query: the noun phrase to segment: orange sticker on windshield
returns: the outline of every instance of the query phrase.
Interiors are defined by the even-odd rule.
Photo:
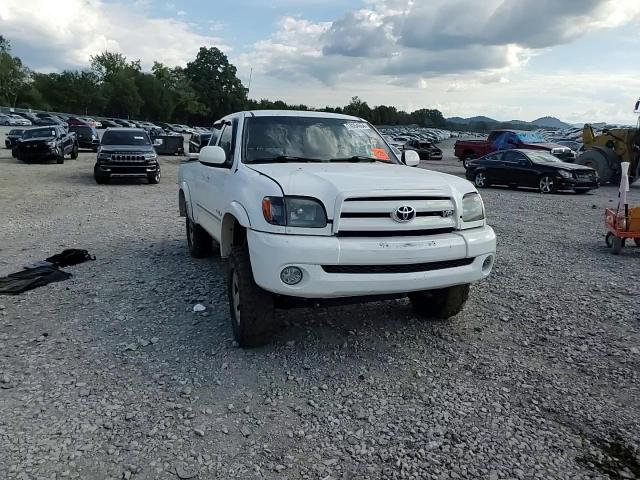
[[[381,148],[372,148],[371,151],[372,155],[377,159],[387,161],[391,160],[385,149]]]

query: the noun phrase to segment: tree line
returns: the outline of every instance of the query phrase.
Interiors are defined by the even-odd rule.
[[[143,71],[139,60],[131,61],[120,53],[104,52],[90,58],[90,68],[79,70],[65,70],[60,73],[41,73],[32,71],[17,57],[12,55],[10,42],[0,35],[0,106],[4,106],[66,113],[201,125],[209,125],[214,120],[233,112],[247,109],[316,110],[359,116],[376,125],[411,125],[453,129],[470,128],[448,123],[441,112],[435,109],[421,109],[409,113],[392,106],[383,105],[372,107],[356,96],[344,107],[313,108],[306,105],[293,105],[280,101],[248,99],[248,91],[237,75],[237,69],[217,47],[201,47],[195,58],[184,67],[171,67],[155,61],[150,71]],[[485,130],[488,126],[482,125],[476,130]]]

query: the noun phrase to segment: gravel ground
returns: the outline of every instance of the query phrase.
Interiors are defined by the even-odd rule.
[[[86,153],[63,164],[24,165],[0,150],[0,273],[5,274],[68,247],[85,248],[97,256],[97,261],[66,268],[74,277],[15,297],[0,297],[0,479],[231,479],[265,478],[284,479],[532,479],[640,478],[640,303],[638,299],[640,249],[629,247],[619,258],[610,254],[603,244],[603,208],[613,205],[617,190],[611,186],[587,195],[541,195],[534,192],[490,189],[483,192],[490,220],[499,237],[499,259],[491,279],[475,286],[465,311],[449,322],[418,321],[406,301],[389,301],[360,306],[280,313],[284,327],[270,346],[251,351],[238,349],[232,343],[225,289],[225,264],[219,260],[194,260],[187,253],[183,221],[178,217],[176,179],[179,157],[162,158],[163,178],[159,186],[126,182],[98,187],[92,177],[94,155]],[[462,175],[460,164],[450,156],[451,141],[445,143],[446,160],[423,166]],[[634,186],[630,197],[640,204],[640,186]],[[205,305],[205,312],[192,313],[198,303]]]

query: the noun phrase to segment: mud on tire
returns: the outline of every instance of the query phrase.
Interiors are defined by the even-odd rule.
[[[228,269],[228,291],[231,320],[234,338],[241,347],[258,347],[269,343],[272,337],[275,321],[274,300],[272,295],[262,289],[256,284],[253,276],[248,248],[246,244],[241,247],[234,247],[229,258]]]

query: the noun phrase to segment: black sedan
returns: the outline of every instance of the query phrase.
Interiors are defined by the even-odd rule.
[[[405,150],[413,150],[417,152],[421,160],[442,160],[443,155],[442,150],[433,144],[432,142],[420,140],[412,140],[407,142],[406,142],[403,148]]]
[[[585,193],[600,186],[597,172],[593,169],[585,166],[562,162],[556,157],[547,152],[536,150],[514,150],[494,152],[479,159],[471,160],[466,171],[466,177],[479,188],[488,187],[492,185],[502,185],[514,188],[519,187],[529,187],[538,189],[542,193],[553,193],[559,190],[572,190],[578,193]]]

